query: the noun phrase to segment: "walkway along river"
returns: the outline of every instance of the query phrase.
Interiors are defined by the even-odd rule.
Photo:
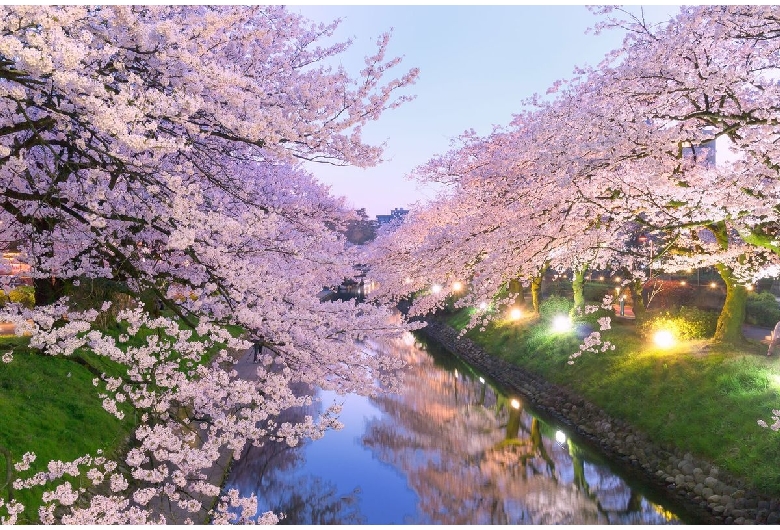
[[[406,341],[376,347],[380,354],[402,355],[407,363],[399,393],[385,393],[373,398],[317,391],[322,402],[305,410],[290,411],[290,418],[316,414],[334,401],[345,403],[341,417],[346,428],[328,433],[321,439],[290,447],[283,443],[269,443],[261,448],[251,448],[232,466],[224,488],[238,488],[243,495],[257,494],[261,512],[268,510],[286,514],[283,523],[300,524],[500,524],[664,524],[680,522],[679,517],[655,498],[648,498],[639,486],[615,473],[611,466],[571,438],[566,429],[534,413],[522,397],[500,392],[487,378],[440,348],[414,341],[409,334]]]

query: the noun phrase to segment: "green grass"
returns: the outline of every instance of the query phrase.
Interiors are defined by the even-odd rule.
[[[98,389],[92,385],[93,375],[83,366],[65,358],[42,356],[26,348],[27,338],[0,338],[0,352],[14,349],[14,361],[0,364],[0,444],[9,450],[17,462],[25,452],[34,452],[37,458],[31,467],[32,472],[45,470],[49,460],[69,461],[85,454],[95,455],[99,448],[111,456],[125,440],[132,429],[132,416],[121,421],[105,412],[98,396]],[[15,491],[13,496],[28,507],[22,515],[23,522],[36,522],[41,488]],[[0,463],[0,476],[5,477],[5,460]]]
[[[20,461],[23,453],[32,452],[38,457],[24,477],[45,469],[50,460],[70,461],[85,454],[95,455],[99,448],[108,456],[118,456],[127,443],[135,425],[134,415],[129,407],[123,409],[126,413],[125,419],[121,421],[106,412],[98,395],[102,391],[92,383],[95,376],[88,368],[68,358],[42,355],[28,347],[29,339],[20,337],[0,337],[0,355],[12,349],[15,357],[11,363],[0,362],[0,445],[11,451],[14,461]],[[42,488],[14,491],[14,497],[27,506],[19,521],[26,523],[38,523],[37,512]],[[125,375],[125,367],[88,351],[78,350],[77,354],[98,370],[112,376]],[[155,332],[143,328],[126,343],[136,346],[144,345],[147,337]],[[126,331],[126,325],[114,324],[102,332],[115,337]],[[214,344],[198,364],[207,363],[216,351],[225,345]],[[5,479],[5,461],[0,454],[0,481]],[[226,326],[235,337],[244,331],[237,326]],[[4,498],[7,492],[0,482],[0,496]],[[194,332],[191,340],[201,340]]]
[[[518,323],[498,322],[488,326],[485,331],[472,330],[466,335],[492,353],[566,387],[596,404],[613,416],[627,421],[642,430],[658,443],[669,443],[707,459],[734,475],[746,478],[756,489],[771,495],[780,494],[780,434],[757,426],[757,419],[770,419],[772,409],[780,409],[780,359],[765,357],[765,345],[749,342],[735,348],[712,345],[703,340],[682,343],[668,350],[662,350],[642,340],[636,333],[632,324],[613,324],[613,329],[603,333],[603,338],[617,344],[616,350],[597,354],[585,353],[571,365],[567,363],[569,355],[577,350],[579,342],[572,334],[565,336],[552,334],[544,322],[531,319]],[[448,317],[448,322],[459,330],[468,320],[467,309]]]

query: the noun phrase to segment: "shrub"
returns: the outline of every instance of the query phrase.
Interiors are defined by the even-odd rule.
[[[34,288],[31,286],[23,285],[12,289],[8,295],[8,300],[12,303],[18,303],[23,305],[28,308],[34,307],[35,303]]]
[[[672,332],[680,340],[711,338],[715,333],[718,317],[718,313],[693,307],[681,307],[677,309],[648,313],[642,321],[637,323],[637,327],[641,336],[650,337],[657,331],[664,329]]]
[[[609,285],[601,283],[594,283],[586,282],[583,289],[583,294],[586,301],[591,302],[601,303],[606,295],[615,293],[613,287]]]
[[[8,296],[5,292],[4,290],[0,289],[0,307],[1,307],[5,306],[8,302]]]
[[[780,319],[780,305],[772,294],[767,292],[756,293],[752,292],[748,294],[746,309],[746,322],[753,325],[772,328]]]
[[[568,315],[573,305],[573,300],[559,296],[553,295],[541,302],[539,311],[542,319],[548,320],[552,319],[555,315],[561,314]]]

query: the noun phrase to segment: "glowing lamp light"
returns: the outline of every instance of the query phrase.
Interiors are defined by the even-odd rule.
[[[566,441],[566,434],[559,430],[555,432],[555,440],[560,444],[564,444]]]
[[[604,281],[605,277],[603,276],[599,276],[599,279],[600,281]]]
[[[680,281],[680,285],[684,286],[688,284],[687,283],[685,280],[681,280],[683,281]]]
[[[485,383],[485,379],[483,377],[479,377],[479,382],[484,384]]]
[[[616,282],[620,282],[621,280],[621,278],[619,277],[615,277],[614,280]]]
[[[711,282],[710,285],[711,288],[715,288],[717,286],[716,282]]]
[[[452,287],[453,291],[457,291],[456,292],[461,290],[463,286],[461,282],[457,281],[453,283]]]
[[[746,288],[748,291],[752,291],[754,290],[754,286],[752,285],[747,285]]]
[[[442,286],[438,284],[434,284],[433,286],[432,284],[431,290],[434,294],[438,294],[442,290]]]
[[[512,308],[510,312],[510,318],[513,320],[518,320],[521,318],[522,314],[521,310],[518,308]]]
[[[479,309],[481,310],[485,310],[487,307],[487,303],[485,302],[481,302],[479,305]]]
[[[566,332],[571,330],[571,321],[569,317],[564,315],[558,315],[553,319],[552,324],[553,331],[560,333]]]
[[[510,403],[511,405],[514,409],[518,409],[520,408],[520,404],[519,400],[515,399],[512,399]]]
[[[675,340],[673,335],[670,331],[664,330],[660,330],[654,334],[653,340],[655,344],[659,347],[664,348],[668,348],[674,345]]]

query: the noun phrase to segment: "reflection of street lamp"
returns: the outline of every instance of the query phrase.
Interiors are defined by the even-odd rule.
[[[566,442],[566,434],[559,430],[555,432],[555,436],[556,442],[557,442],[562,445]]]

